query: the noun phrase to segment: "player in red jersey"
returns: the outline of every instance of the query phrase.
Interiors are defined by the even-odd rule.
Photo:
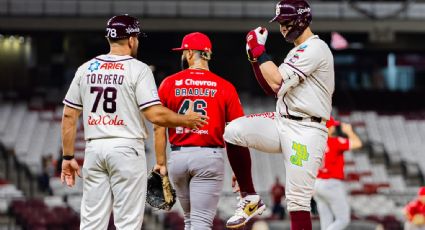
[[[223,135],[226,123],[244,115],[238,95],[233,85],[210,71],[207,63],[211,58],[211,42],[207,36],[196,31],[185,36],[180,47],[172,50],[182,51],[182,71],[168,77],[162,82],[159,88],[160,99],[163,105],[176,112],[182,114],[191,109],[198,113],[210,116],[208,124],[197,130],[180,127],[167,129],[172,150],[168,162],[168,169],[171,180],[175,186],[178,198],[184,212],[185,229],[211,229],[223,185],[224,169],[224,161],[223,156],[226,146],[230,163],[238,181],[242,196],[238,210],[243,211],[248,211],[250,215],[235,225],[242,226],[252,217],[263,212],[265,206],[257,194],[252,183],[250,154],[248,148],[237,146],[224,142]],[[155,125],[155,147],[157,163],[154,169],[163,175],[167,174],[166,159],[166,128]],[[191,101],[194,108],[189,107]]]
[[[315,185],[315,189],[314,198],[317,204],[320,220],[321,230],[326,230],[345,229],[348,225],[350,221],[350,210],[343,181],[344,179],[344,157],[343,155],[345,151],[357,149],[362,147],[362,143],[358,136],[354,133],[350,124],[341,123],[332,117],[326,124],[328,128],[328,138],[326,151],[322,165],[319,171]],[[348,138],[335,136],[336,126],[338,126],[341,125],[341,130]]]
[[[407,221],[405,225],[405,229],[408,230],[414,230],[425,229],[425,187],[421,187],[418,192],[418,197],[412,201],[407,204],[404,209],[405,214]]]

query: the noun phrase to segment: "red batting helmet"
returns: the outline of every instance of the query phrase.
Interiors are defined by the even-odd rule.
[[[276,4],[276,14],[274,18],[270,22],[276,21],[282,25],[286,25],[291,22],[293,22],[293,26],[288,26],[288,32],[285,37],[286,41],[291,42],[291,43],[299,37],[310,24],[312,20],[312,15],[310,6],[307,1],[303,0],[283,0]]]
[[[177,51],[184,50],[198,50],[202,51],[211,52],[212,48],[211,42],[207,35],[204,34],[199,32],[195,32],[188,34],[183,38],[181,46],[182,47],[176,48],[171,49]]]
[[[124,15],[114,16],[108,20],[106,28],[106,35],[105,35],[107,38],[118,39],[126,38],[132,36],[137,36],[142,33],[141,32],[139,20],[136,18],[126,14]]]

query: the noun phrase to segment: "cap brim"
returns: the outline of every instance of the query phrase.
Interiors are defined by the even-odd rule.
[[[279,15],[277,15],[268,22],[270,23],[274,22],[278,19]]]
[[[186,50],[184,48],[180,47],[176,48],[173,48],[172,51],[179,51]]]

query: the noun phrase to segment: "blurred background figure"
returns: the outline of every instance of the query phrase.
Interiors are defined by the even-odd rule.
[[[418,196],[413,200],[407,204],[404,210],[405,212],[406,219],[405,226],[405,230],[425,230],[425,187],[421,187],[418,192]]]
[[[284,219],[285,217],[285,209],[282,204],[282,199],[285,198],[285,187],[281,184],[278,176],[276,176],[275,181],[275,182],[272,187],[270,192],[272,199],[273,204],[272,205],[272,218],[280,219]]]
[[[322,166],[319,170],[318,177],[315,184],[315,191],[314,198],[317,203],[317,208],[319,213],[321,229],[324,230],[332,230],[345,229],[348,225],[350,221],[350,209],[347,197],[347,193],[343,182],[344,178],[344,153],[345,151],[358,149],[362,147],[362,143],[359,137],[354,132],[351,125],[337,121],[332,116],[327,123],[329,138],[328,136],[326,152],[324,156]],[[337,136],[336,131],[336,127],[341,125],[342,134],[347,137]]]

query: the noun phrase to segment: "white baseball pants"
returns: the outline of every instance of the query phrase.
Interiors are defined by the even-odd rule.
[[[185,230],[207,230],[211,229],[216,212],[219,199],[223,187],[224,171],[224,149],[220,148],[183,147],[182,147],[180,151],[172,151],[169,156],[168,167],[169,176],[175,187],[177,196],[184,212],[184,216]]]
[[[91,229],[96,230],[107,229],[110,217],[111,211],[113,211],[116,229],[128,230],[129,229],[141,229],[144,212],[147,182],[147,174],[145,152],[143,140],[120,138],[109,138],[92,140],[86,142],[85,158],[82,171],[83,181],[83,194],[81,210],[81,218],[80,229],[88,230]]]
[[[321,230],[340,230],[344,229],[349,225],[350,221],[350,209],[348,201],[344,183],[340,180],[336,179],[321,179],[317,178],[315,185],[315,189],[314,198],[317,204],[318,211],[320,216],[320,222]]]
[[[325,126],[321,124],[312,122],[301,122],[278,117],[275,112],[267,112],[265,113],[248,115],[237,119],[229,123],[225,130],[224,139],[228,142],[236,145],[248,147],[256,149],[260,151],[271,153],[284,153],[284,162],[281,166],[285,166],[286,172],[286,196],[288,211],[311,211],[310,203],[312,198],[315,180],[319,168],[325,151],[327,138],[327,130]]]

